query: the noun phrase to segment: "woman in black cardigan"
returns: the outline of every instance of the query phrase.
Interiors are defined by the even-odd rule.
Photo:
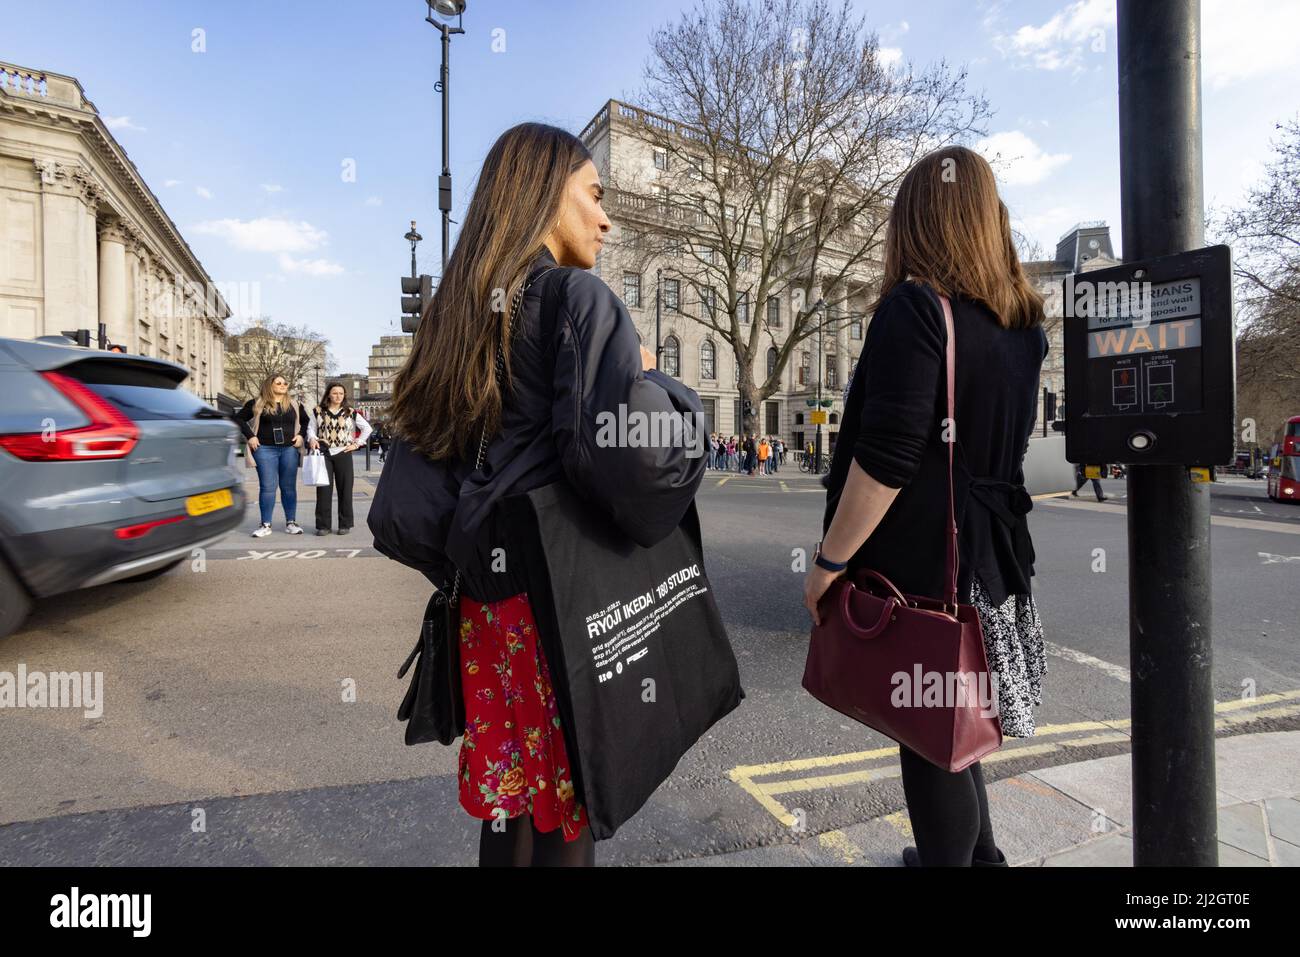
[[[927,154],[904,178],[890,216],[881,289],[847,399],[827,487],[828,500],[818,558],[805,583],[805,604],[817,622],[819,600],[837,575],[867,567],[885,575],[904,593],[942,598],[948,487],[945,350],[948,339],[939,295],[950,298],[956,341],[954,501],[959,533],[959,600],[978,608],[990,667],[997,679],[997,703],[1004,736],[1027,737],[1034,733],[1032,707],[1041,703],[1041,680],[1046,671],[1041,623],[1030,592],[1033,551],[1025,519],[1032,503],[1023,485],[1023,460],[1036,416],[1039,371],[1047,350],[1042,301],[1025,277],[1012,242],[1006,208],[999,199],[992,170],[978,154],[959,146]],[[906,864],[1006,866],[994,842],[980,763],[953,774],[899,745],[902,780],[917,846],[904,852]]]

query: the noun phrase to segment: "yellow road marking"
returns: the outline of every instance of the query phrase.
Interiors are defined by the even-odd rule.
[[[903,836],[910,839],[915,837],[910,822],[910,818],[905,810],[901,810],[884,816],[882,820],[895,828]]]
[[[716,487],[720,487],[726,484],[733,476],[728,476],[719,480]]]
[[[780,480],[779,483],[783,491],[788,492],[791,490],[785,480]]]
[[[871,750],[735,767],[728,775],[787,828],[795,825],[796,819],[776,797],[784,795],[896,778],[902,773],[897,762],[845,772],[762,782],[753,779],[794,772],[823,769],[893,757],[899,752],[896,745]],[[993,763],[1061,751],[1067,748],[1131,741],[1131,718],[1111,721],[1087,721],[1044,726],[1036,730],[1035,738],[1087,732],[1099,732],[1060,740],[1006,747],[981,759],[981,763]],[[1216,703],[1216,729],[1264,718],[1300,715],[1300,689],[1246,699]],[[904,810],[884,817],[887,822],[911,836]],[[840,831],[827,832],[838,837],[822,835],[824,846],[841,851],[840,838],[852,844]],[[1249,710],[1278,702],[1296,702],[1262,710]]]
[[[843,863],[850,864],[856,859],[864,856],[864,852],[840,830],[833,830],[819,835],[818,840],[822,847],[840,854]]]

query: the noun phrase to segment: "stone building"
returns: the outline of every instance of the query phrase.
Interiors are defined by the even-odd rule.
[[[668,202],[668,193],[681,182],[681,172],[671,169],[669,154],[655,145],[666,132],[689,140],[690,128],[627,103],[609,99],[581,133],[607,188],[603,204],[614,228],[594,270],[624,300],[644,345],[653,352],[656,340],[656,290],[660,300],[660,368],[700,393],[710,431],[739,435],[743,426],[738,367],[732,347],[698,319],[717,291],[694,282],[688,268],[699,260],[672,245],[650,256],[634,253],[629,238],[668,230],[681,231],[682,210]],[[814,280],[812,302],[825,297],[834,329],[820,338],[814,335],[796,346],[777,389],[757,411],[757,433],[779,436],[797,448],[814,439],[808,403],[816,394],[820,367],[822,398],[833,400],[827,426],[823,426],[823,448],[834,447],[844,389],[863,344],[869,304],[874,298],[879,265],[873,262],[848,277],[833,294]],[[799,291],[790,289],[761,304],[742,299],[737,309],[741,323],[763,321],[779,343],[788,337]],[[755,357],[754,380],[761,383],[775,366],[776,348],[770,344]],[[756,250],[747,277],[756,286],[758,259]],[[825,261],[833,267],[837,251],[832,245]]]
[[[1053,259],[1028,261],[1023,264],[1027,275],[1044,298],[1049,351],[1042,368],[1040,384],[1040,403],[1037,421],[1038,434],[1042,434],[1044,417],[1042,389],[1057,395],[1056,418],[1063,418],[1065,389],[1063,344],[1064,282],[1067,275],[1111,267],[1120,264],[1113,251],[1108,225],[1102,220],[1076,224],[1059,239]]]
[[[368,418],[382,420],[387,416],[387,405],[391,397],[393,378],[405,362],[413,347],[413,335],[384,335],[372,348],[368,363],[367,396],[363,407]]]
[[[185,386],[214,404],[223,386],[223,343],[230,307],[75,78],[0,62],[0,336],[30,338],[84,329],[97,344],[101,327],[107,341],[134,353],[171,360],[190,369]]]

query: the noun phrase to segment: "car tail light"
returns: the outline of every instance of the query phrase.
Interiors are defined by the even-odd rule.
[[[186,515],[178,515],[133,525],[120,527],[114,530],[115,536],[120,539],[128,540],[142,537],[156,527],[181,521],[185,519]]]
[[[40,373],[46,380],[90,418],[90,423],[81,428],[51,432],[0,435],[0,446],[18,458],[29,461],[57,461],[113,459],[126,457],[135,446],[140,434],[138,426],[111,403],[74,378],[57,372],[48,371]]]

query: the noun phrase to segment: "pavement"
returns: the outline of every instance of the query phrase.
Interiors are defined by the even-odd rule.
[[[1058,765],[1005,778],[986,786],[995,838],[1011,866],[1084,867],[1125,867],[1133,865],[1131,755],[1124,754]],[[1218,859],[1220,867],[1300,867],[1300,761],[1300,731],[1230,735],[1216,739],[1216,767]],[[844,828],[739,852],[672,862],[670,866],[902,866],[902,849],[913,842],[905,810]]]

